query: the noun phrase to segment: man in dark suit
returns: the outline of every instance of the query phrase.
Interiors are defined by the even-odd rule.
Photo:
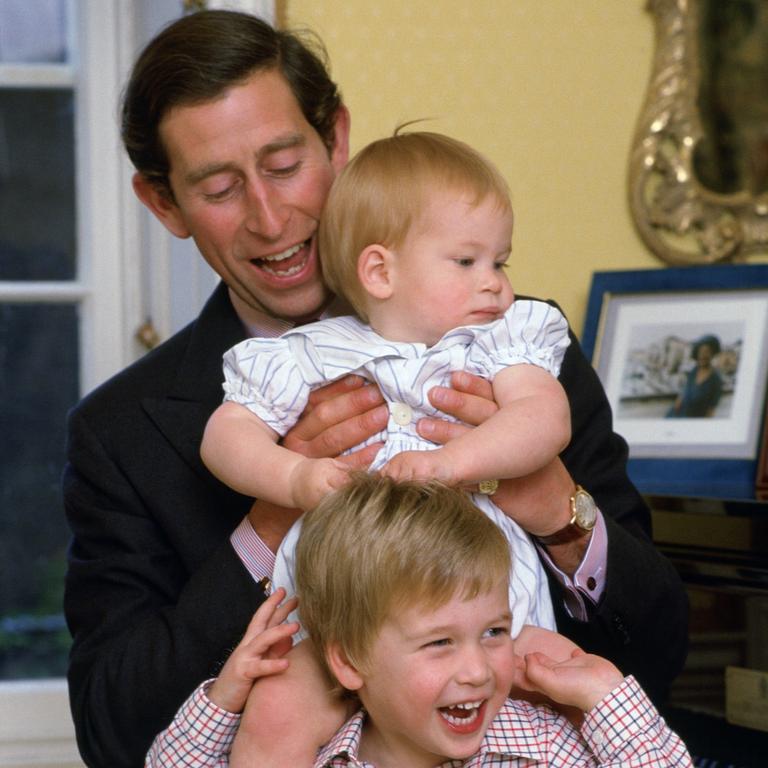
[[[87,396],[71,413],[64,489],[66,512],[73,533],[64,606],[74,639],[69,672],[70,697],[81,753],[89,766],[139,766],[154,734],[166,726],[180,704],[202,680],[213,675],[239,639],[265,594],[257,575],[270,569],[269,555],[298,514],[236,495],[206,472],[198,453],[204,425],[222,398],[221,354],[247,335],[270,335],[337,309],[321,278],[315,238],[318,219],[331,182],[348,157],[349,115],[319,56],[294,36],[277,31],[248,15],[208,10],[180,19],[151,41],[135,65],[123,102],[123,139],[136,170],[133,189],[142,201],[175,236],[192,238],[222,280],[194,323]],[[598,380],[573,337],[560,378],[568,393],[573,415],[573,440],[560,459],[530,478],[501,482],[494,500],[539,541],[551,585],[559,630],[590,651],[607,656],[659,698],[682,666],[687,644],[687,606],[679,578],[651,544],[649,512],[626,476],[626,444],[612,432],[611,411]],[[283,442],[287,447],[312,456],[336,455],[380,430],[388,414],[376,389],[352,378],[316,392],[306,414]],[[496,409],[486,382],[458,375],[452,389],[432,392],[435,405],[469,425],[480,423]],[[467,426],[438,421],[420,424],[420,431],[436,442],[446,442]],[[378,445],[347,458],[353,466],[366,466]]]

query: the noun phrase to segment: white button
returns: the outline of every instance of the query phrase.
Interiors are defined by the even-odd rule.
[[[412,410],[409,405],[402,403],[393,403],[391,406],[391,411],[394,422],[400,426],[404,426],[410,423],[412,419]]]
[[[592,739],[597,746],[602,746],[605,740],[605,735],[601,729],[597,728],[593,733]]]

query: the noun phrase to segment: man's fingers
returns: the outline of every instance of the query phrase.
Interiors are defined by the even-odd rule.
[[[388,411],[377,387],[366,386],[332,399],[321,402],[308,413],[306,412],[293,428],[287,433],[282,442],[283,446],[311,458],[335,457],[341,452],[362,442],[386,426]]]
[[[468,431],[470,429],[466,425],[439,419],[427,418],[421,418],[417,424],[417,431],[421,437],[439,445],[444,445]]]
[[[357,451],[338,457],[338,461],[343,462],[350,471],[359,469],[364,470],[368,468],[375,457],[384,444],[383,442],[377,442]]]
[[[494,401],[481,396],[443,387],[433,387],[427,394],[432,405],[442,412],[453,416],[466,424],[476,426],[482,423],[496,413],[498,406]]]
[[[483,378],[461,371],[456,371],[451,376],[451,385],[457,391],[476,396],[486,400],[494,400],[493,391],[491,382]]]
[[[363,377],[355,375],[349,375],[331,383],[318,388],[310,392],[308,399],[308,410],[311,410],[322,402],[333,399],[338,396],[361,388],[368,383]]]

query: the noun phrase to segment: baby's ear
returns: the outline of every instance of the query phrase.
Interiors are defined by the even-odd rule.
[[[379,244],[371,244],[364,249],[358,259],[357,271],[359,281],[366,292],[373,297],[381,300],[389,298],[392,293],[392,271],[394,255],[388,248]]]
[[[363,686],[364,682],[362,677],[356,666],[349,660],[345,652],[338,643],[331,643],[327,648],[325,653],[327,663],[331,671],[341,686],[350,691],[357,691]]]

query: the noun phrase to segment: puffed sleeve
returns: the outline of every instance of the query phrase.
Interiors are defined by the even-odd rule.
[[[491,379],[502,368],[521,363],[533,364],[543,368],[557,377],[569,342],[567,321],[557,308],[541,301],[519,300],[514,302],[501,319],[483,328],[478,334],[469,353],[469,362],[479,375]]]
[[[223,359],[225,401],[232,401],[245,406],[279,434],[284,435],[295,423],[305,408],[311,389],[324,383],[322,365],[311,340],[303,336],[284,336],[275,339],[254,338],[243,341],[226,352]]]

